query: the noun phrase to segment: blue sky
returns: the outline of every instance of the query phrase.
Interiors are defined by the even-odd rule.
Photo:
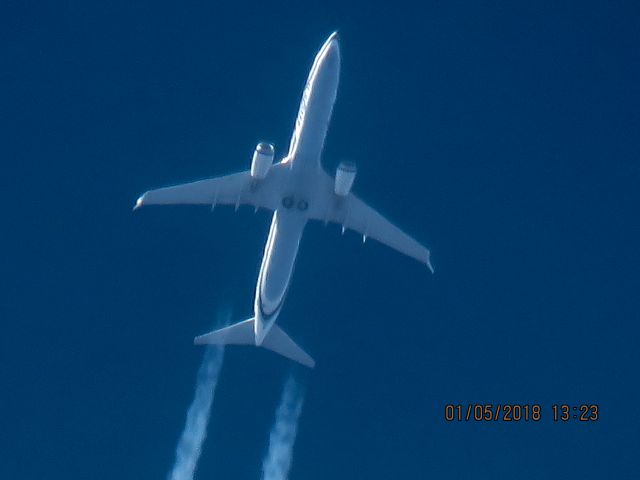
[[[248,209],[162,208],[130,212],[137,196],[149,188],[248,169],[255,144],[262,139],[276,143],[276,154],[285,154],[304,81],[317,50],[332,30],[341,30],[342,77],[323,162],[330,171],[344,158],[358,163],[355,191],[432,249],[436,274],[382,246],[314,223],[307,226],[289,296],[280,323],[318,362],[310,372],[260,349],[227,349],[197,478],[257,479],[283,383],[291,372],[304,387],[305,394],[290,478],[591,478],[638,478],[638,269],[640,12],[634,2],[428,2],[419,8],[398,2],[382,8],[368,3],[215,3],[117,2],[5,3],[0,11],[0,136],[2,148],[4,215],[0,354],[3,391],[0,478],[162,478],[169,471],[203,351],[191,344],[194,336],[210,329],[223,311],[240,321],[251,314],[254,289],[270,215]],[[540,403],[546,416],[540,423],[445,423],[444,404]],[[599,403],[600,422],[557,424],[550,419],[552,403]]]

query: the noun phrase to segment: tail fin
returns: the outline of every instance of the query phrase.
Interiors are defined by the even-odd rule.
[[[254,319],[252,318],[233,325],[199,336],[194,339],[194,344],[223,344],[246,345],[255,345]],[[284,331],[274,324],[269,330],[261,345],[263,347],[308,367],[312,369],[315,365],[314,360],[295,343]]]

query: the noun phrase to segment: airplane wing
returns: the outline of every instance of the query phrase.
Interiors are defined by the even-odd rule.
[[[335,223],[342,225],[343,231],[347,229],[353,230],[363,235],[363,239],[372,238],[390,247],[427,265],[430,270],[434,272],[430,259],[430,251],[424,246],[389,221],[378,212],[352,193],[341,199],[331,190],[325,198],[320,207],[311,211],[311,217],[317,220]],[[329,181],[332,188],[333,182]]]
[[[257,181],[251,177],[250,170],[223,176],[148,191],[139,197],[134,208],[150,205],[168,205],[187,204],[194,205],[201,204],[214,206],[218,204],[235,205],[237,209],[240,205],[249,205],[259,208],[274,210],[278,207],[279,203],[278,187],[282,179],[282,174],[285,166],[281,164],[274,164],[265,179]]]

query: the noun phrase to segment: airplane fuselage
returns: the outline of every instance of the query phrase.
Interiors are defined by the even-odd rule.
[[[286,173],[285,187],[279,207],[274,212],[257,283],[254,305],[255,322],[254,327],[256,345],[260,345],[276,320],[281,309],[288,289],[301,239],[308,217],[310,202],[318,185],[317,179],[321,171],[320,159],[337,92],[339,76],[340,57],[337,37],[335,33],[325,44],[316,57],[304,89],[288,154],[281,163],[288,165]]]
[[[288,290],[301,240],[307,221],[314,220],[341,225],[343,234],[347,228],[362,235],[363,241],[370,237],[423,263],[433,272],[429,250],[389,221],[377,211],[350,191],[357,172],[354,164],[345,160],[339,164],[334,178],[328,175],[321,166],[321,156],[337,92],[340,69],[340,54],[337,34],[333,33],[316,55],[305,85],[288,152],[281,161],[274,164],[274,149],[272,144],[261,142],[255,148],[250,170],[147,191],[137,199],[134,210],[146,205],[210,205],[212,209],[218,204],[239,206],[248,205],[274,212],[256,287],[253,317],[209,332],[194,339],[194,344],[221,345],[257,345],[311,368],[315,365],[314,359],[295,343],[276,323]]]
[[[260,345],[279,314],[287,292],[292,274],[300,242],[307,219],[293,208],[289,209],[281,208],[274,213],[256,287],[254,307],[256,345]]]

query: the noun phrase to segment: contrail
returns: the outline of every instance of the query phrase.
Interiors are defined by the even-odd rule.
[[[194,398],[188,410],[184,429],[178,443],[176,450],[176,459],[172,470],[168,476],[168,480],[192,480],[206,435],[206,430],[209,420],[211,407],[224,354],[224,348],[220,346],[208,346],[206,350],[197,375],[197,383]]]
[[[286,480],[291,464],[293,447],[297,431],[298,421],[301,412],[303,401],[303,391],[291,375],[285,383],[281,400],[276,412],[276,418],[270,434],[268,452],[263,461],[263,480]]]

